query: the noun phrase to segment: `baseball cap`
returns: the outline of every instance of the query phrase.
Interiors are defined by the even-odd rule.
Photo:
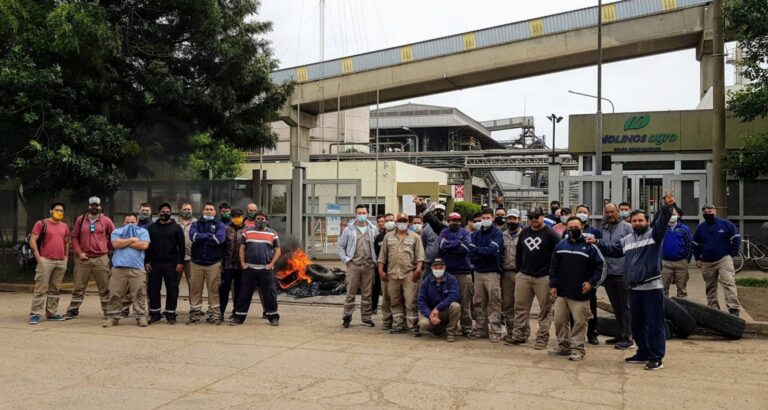
[[[434,259],[432,263],[433,266],[437,264],[440,264],[445,265],[445,263],[443,259],[439,257],[438,257]]]
[[[439,203],[435,205],[434,209],[437,210],[441,210],[445,211],[446,209],[444,205]]]
[[[449,221],[452,220],[461,220],[462,218],[460,214],[456,212],[453,212],[449,214],[447,218]]]
[[[527,212],[527,216],[530,217],[537,217],[545,214],[542,208],[540,207],[532,207],[534,208],[530,208]]]
[[[520,210],[516,209],[509,209],[506,215],[508,217],[515,217],[520,218],[521,214]]]
[[[89,204],[95,204],[100,205],[101,203],[101,201],[99,197],[94,196],[89,198]]]
[[[242,209],[232,209],[230,213],[230,215],[234,217],[235,216],[243,216],[243,214],[244,214]]]
[[[406,222],[410,219],[409,218],[408,214],[404,213],[401,212],[396,215],[395,219],[396,223],[398,221],[405,220]]]

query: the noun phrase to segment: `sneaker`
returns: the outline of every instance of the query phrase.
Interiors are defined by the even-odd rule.
[[[148,325],[147,317],[143,316],[139,318],[138,317],[137,322],[139,327],[147,327]]]
[[[614,348],[621,350],[627,350],[635,347],[635,343],[630,339],[627,339],[622,341],[615,344]]]
[[[548,341],[541,340],[537,340],[534,346],[534,349],[537,350],[546,350],[547,348]]]
[[[559,347],[557,348],[549,351],[548,354],[552,356],[569,356],[572,354],[571,353],[570,349],[566,349]]]
[[[499,343],[501,338],[500,335],[496,334],[492,334],[489,336],[490,342],[495,343]]]
[[[623,339],[616,337],[615,338],[611,338],[606,340],[605,343],[609,345],[614,345],[622,341],[623,341]]]
[[[229,325],[232,326],[239,326],[243,325],[243,321],[239,320],[240,319],[233,318],[230,323]]]
[[[663,364],[661,360],[653,360],[647,362],[644,368],[644,370],[654,371],[659,370],[664,368]]]
[[[625,358],[625,363],[630,364],[645,364],[649,361],[648,360],[640,357],[636,354],[628,358]]]
[[[72,320],[77,318],[78,317],[78,313],[69,311],[67,313],[66,311],[65,317],[64,315],[65,320]]]
[[[275,314],[275,315],[269,318],[268,320],[270,325],[273,326],[278,326],[280,317],[279,314]]]
[[[569,355],[568,360],[573,361],[580,361],[584,360],[584,356],[583,354],[574,352]]]
[[[452,334],[447,334],[445,340],[446,338],[446,342],[455,342],[455,336]]]
[[[115,326],[117,326],[119,323],[119,319],[115,318],[110,318],[103,322],[102,327],[105,328],[109,328]]]
[[[596,335],[588,335],[588,343],[592,345],[599,345],[599,341]]]
[[[34,325],[38,324],[40,320],[40,316],[38,315],[31,315],[28,321],[28,324],[33,325]]]
[[[740,310],[738,309],[729,309],[729,313],[733,316],[737,317],[738,318],[740,314]]]
[[[61,315],[59,314],[55,314],[51,316],[47,316],[46,319],[52,321],[63,321],[67,320]]]
[[[349,328],[351,323],[351,316],[344,316],[343,319],[342,326],[345,328]]]
[[[362,320],[362,325],[369,327],[375,327],[375,323],[370,319],[366,319],[368,320]]]
[[[160,321],[162,317],[160,316],[153,316],[149,318],[148,324],[151,325]]]

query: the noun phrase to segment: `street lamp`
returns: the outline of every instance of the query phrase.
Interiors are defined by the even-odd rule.
[[[597,99],[598,97],[594,95],[584,93],[571,90],[568,90],[568,93]],[[606,101],[611,104],[612,110],[612,114],[615,114],[615,109],[614,104],[610,99],[603,97],[599,98],[605,101]]]
[[[556,124],[562,121],[563,117],[555,115],[554,113],[546,117],[552,122],[553,131],[552,134],[552,162],[554,165],[556,156],[555,147],[555,140]]]

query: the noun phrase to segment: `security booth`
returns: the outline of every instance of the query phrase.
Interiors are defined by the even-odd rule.
[[[628,201],[636,209],[643,209],[654,214],[662,200],[665,191],[674,190],[678,203],[685,213],[685,221],[693,228],[701,219],[701,206],[712,201],[712,110],[689,110],[607,114],[603,114],[603,131],[600,141],[602,152],[602,171],[600,176],[595,173],[596,139],[596,114],[571,115],[569,129],[569,151],[579,162],[578,170],[561,177],[560,193],[577,192],[578,202],[589,204],[596,220],[600,220],[604,203]],[[758,234],[761,223],[768,220],[768,201],[764,200],[768,192],[768,180],[762,179],[748,181],[728,179],[728,204],[714,204],[720,207],[727,207],[729,219],[737,223],[742,232]],[[731,150],[742,147],[746,136],[768,131],[768,118],[745,123],[726,115],[726,148]],[[565,203],[569,203],[569,194],[560,196]]]

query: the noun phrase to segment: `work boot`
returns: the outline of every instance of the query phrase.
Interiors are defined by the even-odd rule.
[[[596,335],[588,335],[588,343],[592,345],[599,345],[599,341]]]
[[[151,314],[148,324],[151,325],[160,321],[161,321],[162,317],[161,315],[157,314],[158,315],[153,314],[152,316]]]
[[[280,318],[279,314],[275,313],[277,314],[271,315],[268,318],[268,320],[270,325],[273,326],[279,326],[279,322]]]
[[[740,310],[738,309],[729,309],[729,313],[733,316],[737,317],[738,318],[740,314]]]
[[[345,328],[349,328],[351,323],[351,316],[344,316],[343,319],[342,326]]]
[[[548,341],[549,340],[541,339],[537,339],[535,343],[534,348],[536,350],[545,350],[547,349]]]
[[[570,354],[571,355],[567,358],[571,361],[581,361],[584,359],[584,355],[580,353],[574,352]]]
[[[365,319],[367,320],[362,320],[362,324],[365,326],[370,327],[374,327],[375,325],[375,323],[370,319]]]
[[[119,319],[115,318],[108,318],[102,325],[103,328],[109,328],[115,326],[117,326],[119,323]]]
[[[142,316],[138,318],[137,321],[139,327],[146,327],[148,326],[148,322],[146,316]]]
[[[175,315],[166,315],[166,320],[169,325],[175,325],[177,321]]]
[[[417,327],[415,327],[411,329],[410,333],[415,337],[421,337],[421,333],[419,328]]]

